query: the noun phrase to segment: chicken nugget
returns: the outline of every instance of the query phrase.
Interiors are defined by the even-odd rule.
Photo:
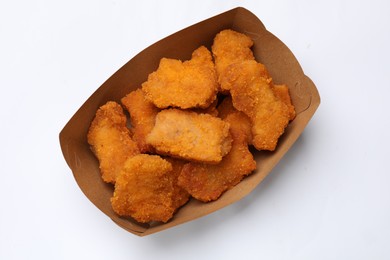
[[[245,60],[255,60],[251,47],[253,46],[253,42],[251,38],[246,35],[230,29],[226,29],[221,31],[215,36],[212,47],[212,51],[214,58],[217,75],[218,79],[225,69],[231,64]]]
[[[146,153],[155,151],[151,145],[146,144],[146,137],[151,131],[154,126],[156,114],[161,110],[154,106],[155,105],[145,98],[144,92],[140,89],[131,92],[120,100],[130,114],[130,121],[132,126],[132,130],[134,134],[132,139],[136,142],[141,153]]]
[[[223,98],[221,102],[218,106],[217,108],[218,112],[218,117],[221,117],[219,118],[224,119],[230,114],[237,111],[234,107],[233,105],[231,96],[227,96]]]
[[[290,95],[288,86],[284,84],[280,84],[282,85],[272,85],[272,89],[275,95],[288,106],[289,112],[289,118],[291,122],[295,117],[296,115],[294,104],[293,106]]]
[[[218,86],[214,64],[212,60],[212,56],[209,50],[205,47],[201,46],[193,52],[192,59],[184,62],[174,59],[162,58],[157,70],[149,75],[147,81],[142,84],[142,88],[145,93],[147,98],[159,108],[176,107],[184,109],[193,108],[206,108],[216,99],[216,95],[218,90]]]
[[[126,125],[126,117],[121,106],[117,102],[109,101],[98,109],[89,129],[87,136],[87,140],[90,145],[92,150],[99,161],[99,165],[103,180],[109,183],[115,183],[116,178],[124,162],[130,157],[140,153],[136,143],[131,139],[129,130]]]
[[[167,222],[172,217],[175,210],[172,199],[173,191],[173,186],[171,174],[172,166],[169,162],[156,155],[140,154],[126,160],[122,170],[118,176],[115,186],[114,194],[111,200],[113,210],[120,216],[130,216],[139,222],[144,223],[155,221]]]
[[[237,111],[228,114],[224,120],[231,125],[230,130],[233,139],[231,151],[223,158],[221,162],[215,165],[211,165],[200,163],[191,162],[185,165],[178,179],[178,184],[185,189],[195,198],[201,201],[206,202],[218,199],[225,191],[233,187],[237,184],[247,175],[256,169],[256,162],[248,148],[248,135],[250,135],[250,122],[248,118],[242,116],[242,112]]]
[[[262,77],[266,79],[267,81],[272,82],[272,79],[267,69],[263,64],[259,63],[254,60],[249,60],[247,61],[241,61],[231,64],[220,74],[219,79],[221,90],[228,94],[229,90],[230,92],[231,86],[235,81],[237,76],[237,70],[238,66],[241,70],[241,66],[236,63],[245,64],[245,71],[240,71],[244,73],[241,78],[248,77],[249,75],[253,77]]]
[[[271,87],[271,80],[259,75],[256,71],[251,69],[257,61],[243,61],[243,62],[232,64],[229,69],[230,71],[222,82],[229,85],[231,95],[234,107],[238,110],[243,112],[251,119],[252,127],[252,134],[253,138],[252,143],[257,150],[267,150],[271,151],[275,150],[279,137],[283,134],[286,127],[288,125],[290,116],[288,106],[275,95]]]
[[[247,143],[251,145],[252,139],[251,128],[252,126],[250,120],[248,116],[242,112],[241,112],[234,108],[231,96],[227,96],[222,100],[221,104],[217,107],[218,112],[218,116],[222,119],[226,121],[225,119],[230,115],[235,113],[239,113],[242,118],[239,126],[241,131],[245,132],[245,133],[247,137]],[[238,120],[237,120],[232,123],[239,123]],[[230,120],[228,122],[231,124]]]
[[[169,157],[163,158],[168,161],[172,166],[172,170],[170,174],[170,176],[173,186],[172,202],[175,209],[177,209],[185,204],[189,200],[190,196],[190,194],[183,188],[178,185],[178,177],[180,174],[184,165],[189,162],[187,161],[186,161]]]
[[[193,161],[197,161],[209,163],[217,163],[221,161],[223,156],[227,154],[231,147],[231,137],[229,133],[229,124],[216,117],[206,114],[199,114],[195,112],[176,109],[166,109],[158,113],[156,117],[155,125],[151,132],[146,139],[147,143],[152,145],[158,153]]]
[[[215,117],[219,116],[218,115],[217,104],[218,106],[218,99],[216,99],[209,107],[205,108],[198,108],[190,109],[193,111],[198,113],[202,113],[209,114]]]

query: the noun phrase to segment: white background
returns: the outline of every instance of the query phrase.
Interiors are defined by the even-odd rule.
[[[390,169],[389,165],[390,93],[390,5],[388,1],[348,1],[344,0],[308,1],[111,1],[1,1],[0,8],[0,142],[0,259],[262,259],[390,259]],[[138,237],[121,229],[87,200],[77,185],[61,153],[58,135],[69,119],[89,96],[122,65],[143,49],[158,40],[188,26],[238,6],[245,7],[258,16],[269,30],[282,40],[294,53],[308,76],[314,81],[321,95],[321,105],[301,137],[268,177],[246,198],[217,212],[192,222],[145,237]]]

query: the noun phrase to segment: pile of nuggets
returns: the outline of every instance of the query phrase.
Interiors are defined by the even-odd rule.
[[[292,104],[287,85],[275,85],[265,66],[256,61],[251,49],[253,42],[247,35],[228,29],[220,32],[215,36],[211,51],[202,45],[193,52],[190,60],[184,61],[166,58],[161,59],[157,70],[151,73],[139,89],[131,92],[121,99],[121,104],[111,100],[99,108],[90,126],[87,138],[92,150],[98,159],[102,178],[105,182],[115,184],[114,194],[111,200],[112,208],[118,215],[132,218],[141,223],[169,221],[177,210],[186,203],[191,197],[204,202],[216,200],[227,190],[233,187],[256,169],[256,163],[248,146],[253,146],[258,150],[275,151],[279,137],[283,134],[286,127],[295,116],[295,110]]]

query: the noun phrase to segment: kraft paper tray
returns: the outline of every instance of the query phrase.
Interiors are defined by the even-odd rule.
[[[200,22],[173,34],[155,43],[141,52],[129,61],[98,88],[73,116],[60,133],[60,142],[64,157],[82,191],[94,205],[121,227],[134,234],[144,236],[173,227],[206,215],[235,202],[246,196],[268,175],[273,168],[294,143],[300,135],[320,104],[319,94],[314,84],[304,73],[298,62],[290,50],[280,40],[267,30],[259,19],[248,10],[238,7]],[[113,185],[107,184],[102,181],[97,160],[91,151],[86,138],[88,129],[98,107],[110,100],[119,102],[123,96],[140,87],[147,78],[148,74],[157,69],[160,59],[164,57],[185,60],[190,59],[192,51],[201,45],[210,48],[214,37],[219,31],[228,28],[232,29],[250,36],[254,42],[253,50],[256,60],[266,65],[275,83],[283,83],[289,85],[292,101],[297,111],[297,116],[290,124],[281,138],[275,152],[258,152],[254,154],[258,166],[257,170],[232,189],[227,191],[216,201],[208,203],[203,203],[192,199],[176,213],[172,220],[164,224],[141,224],[129,218],[122,218],[115,214],[111,208],[110,199],[113,193]],[[146,31],[153,28],[145,28]]]

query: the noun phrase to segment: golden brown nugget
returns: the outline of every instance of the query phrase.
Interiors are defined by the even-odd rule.
[[[271,79],[259,76],[257,72],[250,69],[253,65],[253,61],[245,61],[231,65],[229,76],[223,80],[229,85],[234,107],[238,110],[243,112],[251,119],[252,127],[252,134],[253,138],[252,143],[257,150],[267,150],[271,151],[275,150],[279,137],[283,134],[286,127],[288,125],[290,116],[288,107],[274,93],[271,87]]]
[[[229,92],[232,84],[234,84],[238,74],[237,69],[242,72],[244,66],[245,68],[244,75],[242,75],[242,78],[251,76],[254,77],[264,77],[267,81],[272,82],[272,79],[265,65],[261,64],[254,60],[249,60],[247,61],[243,61],[237,62],[226,67],[226,68],[220,75],[219,80],[221,85],[221,89],[226,92]],[[238,66],[236,63],[242,64]]]
[[[218,90],[218,86],[214,64],[212,60],[212,56],[209,50],[205,47],[201,46],[193,52],[192,59],[184,62],[174,59],[162,58],[157,71],[149,74],[148,79],[142,86],[143,91],[146,93],[146,97],[159,108],[176,107],[184,109],[200,107],[201,108],[206,108],[216,99],[216,95]]]
[[[296,115],[294,104],[293,106],[290,95],[288,86],[284,84],[280,84],[282,85],[273,85],[272,88],[275,95],[288,106],[289,112],[289,118],[291,122],[295,117]]]
[[[202,113],[209,114],[215,117],[219,116],[218,115],[217,104],[218,106],[218,99],[216,99],[209,107],[205,108],[198,108],[192,109],[190,110],[198,113]]]
[[[132,126],[132,130],[134,134],[132,138],[136,142],[141,153],[150,153],[154,151],[153,146],[146,144],[146,137],[151,131],[154,126],[156,114],[161,110],[154,106],[155,105],[145,98],[144,92],[140,89],[131,92],[127,95],[121,99],[122,104],[125,106],[130,115],[130,121]]]
[[[113,210],[120,216],[129,216],[142,223],[146,223],[152,221],[159,221],[166,222],[171,219],[175,210],[172,200],[173,191],[173,187],[171,175],[172,167],[170,163],[159,156],[155,155],[140,154],[126,160],[122,170],[118,176],[115,186],[114,194],[111,200]]]
[[[233,105],[231,96],[227,96],[222,100],[221,104],[217,107],[219,117],[224,120],[230,115],[235,113],[239,113],[241,118],[241,122],[239,122],[239,120],[234,121],[233,123],[240,123],[240,127],[240,130],[245,132],[245,133],[247,137],[247,143],[251,145],[252,139],[251,128],[252,126],[250,120],[248,116],[242,112],[235,109]],[[229,121],[231,125],[232,122]]]
[[[187,161],[186,161],[169,157],[163,158],[168,161],[172,166],[172,170],[170,174],[170,176],[173,186],[172,202],[175,209],[177,209],[187,203],[190,197],[190,194],[183,188],[178,185],[178,177],[180,174],[184,165],[189,162]]]
[[[229,124],[216,117],[206,114],[201,114],[191,111],[185,111],[177,109],[167,109],[158,113],[156,117],[155,125],[151,132],[147,137],[146,141],[154,147],[158,153],[193,161],[197,161],[209,163],[217,163],[221,161],[223,156],[227,154],[231,147],[231,137],[229,133]]]
[[[117,102],[109,101],[98,109],[89,129],[87,136],[88,143],[91,145],[91,149],[99,160],[99,165],[103,180],[109,183],[115,183],[116,178],[124,162],[130,157],[140,153],[136,143],[131,139],[129,130],[126,125],[126,117],[121,106]]]
[[[251,38],[244,34],[235,31],[230,29],[227,29],[220,32],[215,36],[212,47],[212,52],[214,57],[217,76],[221,75],[224,70],[231,64],[242,61],[247,60],[253,60],[255,59],[251,49],[253,42]]]
[[[234,112],[227,115],[225,121],[231,125],[230,130],[233,140],[231,151],[223,158],[221,162],[215,165],[210,165],[202,163],[196,163],[192,162],[185,165],[179,177],[178,182],[179,185],[184,188],[195,198],[201,201],[206,202],[218,199],[225,191],[233,187],[237,184],[247,175],[256,169],[256,162],[248,148],[248,135],[250,135],[250,123],[247,117],[243,117],[241,112]]]
[[[218,117],[222,118],[220,119],[225,119],[228,115],[234,112],[235,112],[239,111],[235,109],[233,105],[231,96],[227,96],[223,98],[221,102],[218,106],[217,108],[218,112]]]

